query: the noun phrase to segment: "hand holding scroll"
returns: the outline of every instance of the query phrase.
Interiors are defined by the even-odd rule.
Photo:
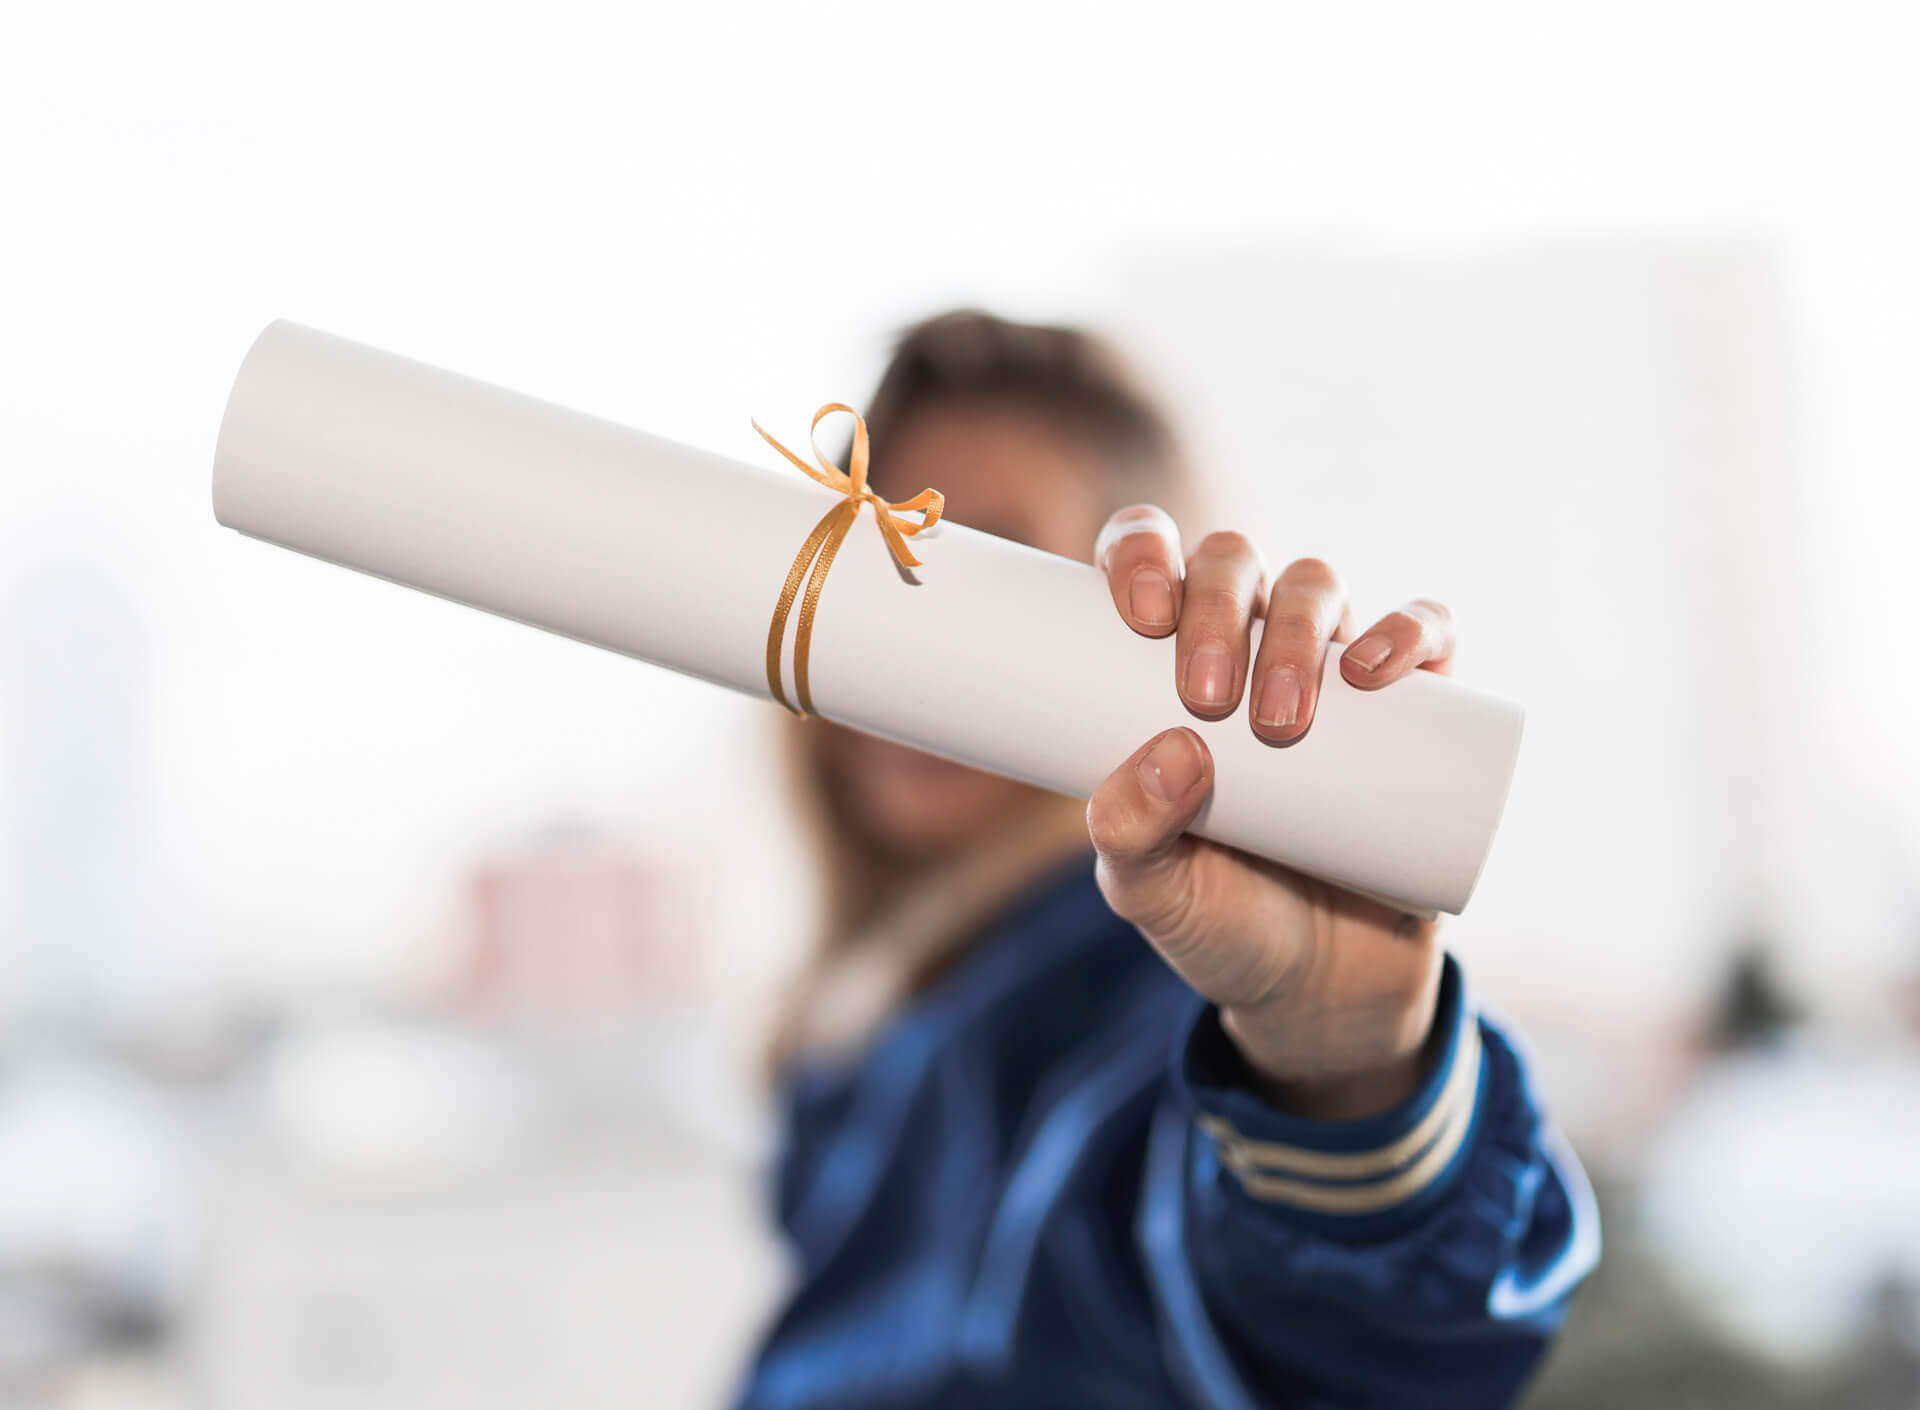
[[[1389,1108],[1416,1089],[1435,1005],[1442,959],[1434,924],[1186,832],[1213,787],[1212,755],[1195,731],[1176,727],[1151,738],[1103,783],[1088,805],[1102,891],[1116,911],[1134,923],[1190,985],[1221,1008],[1222,1022],[1276,1105],[1303,1116],[1346,1120]],[[1295,747],[1311,730],[1325,651],[1342,642],[1341,677],[1363,691],[1386,688],[1417,669],[1445,673],[1452,652],[1453,630],[1445,608],[1422,600],[1384,618],[1354,640],[1344,586],[1337,573],[1319,560],[1300,559],[1271,582],[1257,550],[1237,533],[1210,534],[1185,558],[1172,519],[1156,507],[1136,506],[1113,516],[1095,548],[1121,616],[1144,637],[1176,635],[1175,674],[1179,697],[1196,717],[1219,721],[1249,699],[1249,727],[1272,748]],[[1250,646],[1254,617],[1266,619],[1257,657]]]

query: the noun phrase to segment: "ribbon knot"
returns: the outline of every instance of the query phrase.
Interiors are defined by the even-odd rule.
[[[818,466],[808,464],[754,421],[754,429],[777,451],[810,478],[844,496],[817,523],[795,557],[774,612],[767,641],[766,668],[770,692],[780,704],[797,715],[815,714],[809,684],[810,641],[819,598],[831,564],[865,503],[873,504],[876,522],[894,560],[903,568],[920,567],[906,541],[940,521],[945,498],[930,488],[906,501],[888,502],[868,486],[870,446],[865,420],[849,405],[830,402],[817,410],[809,427],[809,441]],[[854,417],[854,436],[848,469],[842,470],[818,447],[817,429],[822,420],[839,411]],[[800,603],[794,641],[794,673],[798,706],[789,701],[782,685],[780,659],[786,624],[797,599]],[[905,513],[920,513],[919,521],[900,517]]]

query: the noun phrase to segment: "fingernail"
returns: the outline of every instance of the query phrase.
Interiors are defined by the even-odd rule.
[[[1256,723],[1270,729],[1290,727],[1297,722],[1302,696],[1302,683],[1299,674],[1290,666],[1275,666],[1264,675],[1256,697],[1254,714]]]
[[[1142,568],[1133,575],[1129,589],[1129,605],[1133,616],[1140,624],[1152,627],[1171,627],[1174,623],[1174,608],[1172,586],[1166,575],[1152,568]]]
[[[1387,636],[1376,635],[1364,637],[1346,652],[1347,659],[1369,672],[1374,671],[1388,659],[1393,650],[1393,644]]]
[[[1167,803],[1178,802],[1187,796],[1200,780],[1204,769],[1203,757],[1196,737],[1186,729],[1175,729],[1167,732],[1142,757],[1136,767],[1143,786],[1152,797]]]
[[[1185,682],[1188,701],[1209,708],[1224,708],[1228,705],[1232,688],[1233,666],[1231,658],[1225,647],[1215,644],[1206,644],[1195,649],[1188,663]]]

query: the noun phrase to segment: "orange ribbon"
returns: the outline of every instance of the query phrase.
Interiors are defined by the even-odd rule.
[[[895,561],[904,568],[920,566],[905,540],[938,523],[944,508],[944,497],[930,488],[909,500],[891,504],[868,488],[869,438],[864,418],[844,403],[828,403],[816,411],[808,435],[819,467],[811,466],[753,421],[754,428],[769,444],[811,479],[845,496],[820,519],[796,555],[776,607],[767,640],[766,671],[771,695],[795,715],[814,714],[809,682],[809,648],[818,602],[830,566],[865,503],[873,503],[877,523]],[[815,434],[821,421],[835,412],[846,412],[854,417],[854,435],[849,468],[844,472],[820,451]],[[780,657],[787,622],[797,597],[800,601],[793,653],[797,707],[789,701],[782,686]],[[898,517],[903,512],[922,514],[919,523]],[[806,580],[804,598],[800,598],[802,579]]]

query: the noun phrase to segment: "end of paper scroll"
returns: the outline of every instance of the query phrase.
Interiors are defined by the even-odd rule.
[[[211,501],[215,519],[221,526],[245,530],[238,520],[236,501],[238,472],[236,467],[242,453],[238,444],[244,432],[244,392],[267,344],[295,325],[284,319],[275,319],[257,334],[236,370],[223,411],[215,446],[211,479]]]
[[[1491,816],[1485,824],[1486,845],[1461,897],[1458,907],[1450,910],[1450,914],[1463,914],[1477,888],[1498,838],[1517,772],[1526,721],[1526,712],[1523,706],[1513,703],[1513,737],[1506,774],[1496,794]]]

